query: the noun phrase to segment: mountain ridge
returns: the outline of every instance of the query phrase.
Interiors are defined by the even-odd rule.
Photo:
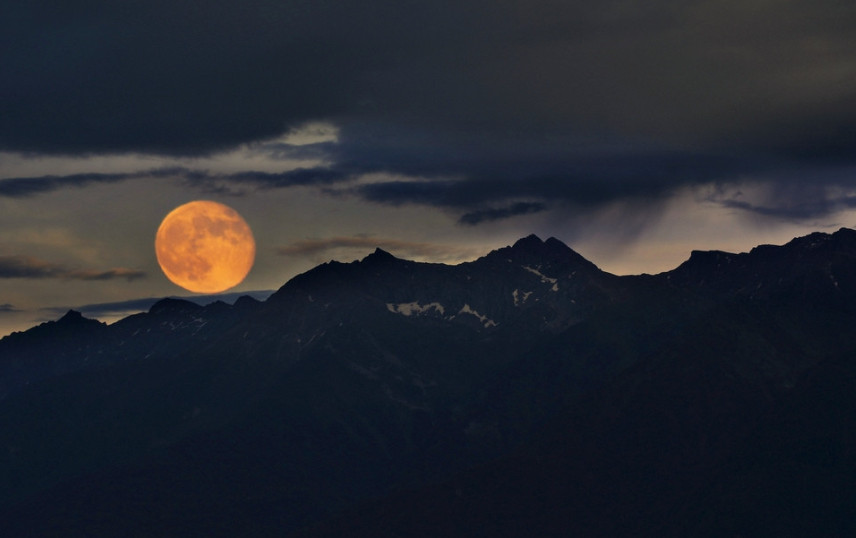
[[[615,276],[603,271],[558,240],[531,235],[476,260],[452,266],[402,260],[380,249],[353,263],[328,262],[291,279],[265,301],[241,298],[232,305],[167,299],[109,326],[74,313],[0,340],[0,427],[7,450],[0,450],[0,512],[11,536],[105,536],[128,533],[169,536],[189,527],[201,535],[398,535],[507,536],[566,534],[634,536],[756,534],[758,524],[775,526],[775,504],[764,500],[782,466],[798,469],[813,493],[830,487],[841,494],[835,510],[850,506],[856,488],[830,478],[818,453],[835,453],[835,472],[856,472],[854,440],[836,433],[856,419],[849,381],[855,373],[856,232],[845,229],[740,253],[695,254],[674,270],[656,275]],[[830,514],[813,508],[799,521],[780,515],[799,529]],[[825,392],[843,411],[829,418],[829,405],[807,397]],[[776,499],[809,502],[803,493],[785,488]],[[809,426],[813,420],[829,422],[820,435]],[[846,520],[832,516],[835,532],[847,527]],[[749,478],[755,489],[741,495],[740,488]],[[59,329],[80,326],[63,339]],[[787,424],[803,425],[789,438]],[[575,506],[571,519],[561,507]]]
[[[488,260],[500,259],[510,254],[517,256],[531,254],[542,255],[549,254],[555,257],[551,261],[564,258],[578,262],[587,269],[601,271],[597,266],[554,237],[550,237],[543,242],[535,233],[515,241],[513,245],[499,248],[475,260],[455,265],[426,262],[417,262],[400,258],[378,247],[370,254],[361,259],[350,262],[329,261],[295,277],[291,280],[303,281],[318,273],[325,273],[331,268],[343,268],[356,265],[372,266],[381,264],[403,262],[411,267],[415,265],[453,267],[464,265],[484,263]],[[856,252],[856,230],[841,228],[833,234],[815,232],[806,236],[796,238],[784,245],[759,245],[744,253],[734,253],[718,250],[692,250],[688,259],[675,268],[655,275],[670,278],[673,274],[685,271],[689,271],[691,267],[730,264],[738,260],[748,259],[757,256],[768,256],[784,249],[803,246],[813,249],[837,240]],[[147,312],[152,313],[164,309],[184,308],[195,310],[199,305],[190,298],[167,297],[156,302]],[[84,316],[72,309],[56,321],[61,321],[67,317],[78,319]],[[248,296],[242,296],[238,299],[245,305],[250,304],[248,300],[255,302],[263,302]],[[276,291],[278,292],[290,285],[290,280]],[[19,334],[34,329],[34,327],[25,331],[17,331],[12,334]],[[628,278],[644,275],[627,275]],[[5,335],[1,341],[12,335]]]

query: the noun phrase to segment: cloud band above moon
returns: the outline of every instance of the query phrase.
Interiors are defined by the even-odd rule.
[[[165,156],[202,156],[268,140],[312,121],[335,125],[339,133],[336,143],[270,147],[270,156],[315,156],[326,164],[278,172],[251,170],[226,173],[184,167],[136,172],[5,179],[0,184],[0,196],[31,196],[67,185],[85,185],[177,175],[207,193],[240,194],[241,187],[339,186],[363,175],[380,173],[407,178],[359,186],[348,193],[376,203],[426,205],[452,211],[463,225],[485,224],[538,212],[598,208],[616,201],[663,200],[685,187],[761,180],[774,187],[768,199],[721,202],[726,207],[769,217],[788,218],[844,207],[855,180],[814,172],[856,163],[856,8],[841,2],[796,0],[782,2],[628,2],[440,0],[426,4],[371,0],[357,4],[327,1],[275,3],[267,0],[227,1],[204,9],[190,0],[140,2],[119,6],[112,2],[71,0],[59,8],[47,0],[11,5],[0,24],[8,52],[0,66],[0,151],[74,155],[138,153]],[[779,173],[794,169],[805,170],[805,182],[815,182],[813,211],[787,211],[801,200],[785,198],[792,192]]]

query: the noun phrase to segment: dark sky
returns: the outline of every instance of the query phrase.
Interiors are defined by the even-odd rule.
[[[453,262],[471,258],[533,232],[557,237],[611,272],[656,272],[676,266],[694,248],[745,249],[762,242],[781,242],[801,233],[853,225],[856,146],[856,4],[828,1],[472,1],[180,0],[123,2],[27,0],[4,6],[0,29],[0,320],[38,320],[38,309],[131,300],[180,292],[161,276],[150,245],[160,218],[175,206],[195,198],[212,198],[237,208],[252,226],[260,246],[257,266],[242,289],[271,289],[320,260],[360,258],[377,245],[397,245],[399,256]]]

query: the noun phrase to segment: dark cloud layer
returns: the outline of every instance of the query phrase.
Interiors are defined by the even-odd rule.
[[[517,130],[524,134],[580,128],[659,136],[692,136],[724,143],[736,136],[779,141],[791,147],[810,147],[802,138],[832,133],[850,134],[834,143],[852,146],[856,108],[852,101],[852,53],[856,38],[856,7],[841,2],[792,0],[774,3],[749,0],[629,3],[617,0],[598,2],[542,0],[437,0],[431,3],[376,0],[354,3],[329,0],[223,0],[202,4],[189,0],[118,3],[105,0],[36,0],[7,6],[2,23],[3,46],[0,145],[8,149],[69,152],[138,150],[175,153],[203,152],[277,134],[304,120],[358,117],[408,119],[442,129]]]
[[[358,142],[364,137],[356,137],[354,142],[344,136],[335,158],[355,168],[367,168],[370,162],[378,163],[378,171],[401,172],[418,178],[374,182],[353,186],[351,192],[369,201],[393,205],[412,204],[428,205],[462,212],[460,223],[475,224],[543,210],[550,206],[564,205],[586,209],[597,208],[618,200],[662,199],[682,187],[703,185],[714,182],[731,183],[742,175],[787,166],[784,161],[777,162],[768,157],[738,153],[718,154],[629,145],[591,147],[569,137],[551,138],[527,145],[516,145],[512,139],[496,137],[491,143],[467,144],[463,141],[442,141],[444,151],[433,153],[425,150],[425,137],[408,138],[405,134],[392,131],[373,137],[377,157]]]
[[[484,222],[506,219],[515,216],[536,213],[546,210],[546,205],[542,203],[518,202],[506,207],[485,209],[470,212],[465,214],[460,217],[459,222],[463,224],[472,225],[477,225]]]
[[[66,266],[27,256],[0,256],[0,279],[22,278],[27,279],[59,279],[88,281],[99,280],[110,280],[120,278],[130,281],[147,277],[146,273],[142,271],[124,268],[114,268],[106,270],[89,270],[73,269]]]
[[[856,149],[856,6],[831,0],[651,1],[468,0],[339,2],[332,0],[253,0],[110,2],[103,0],[35,0],[8,6],[0,22],[0,149],[46,153],[146,152],[168,154],[201,154],[275,136],[308,120],[331,121],[342,128],[339,143],[309,148],[280,147],[280,155],[309,150],[330,158],[330,167],[273,174],[253,172],[219,177],[184,170],[179,174],[204,189],[230,192],[235,183],[274,188],[312,184],[336,184],[373,171],[416,176],[416,181],[371,184],[351,191],[374,202],[429,204],[457,211],[463,224],[477,224],[551,207],[595,207],[620,199],[663,198],[681,187],[761,175],[775,185],[775,172],[790,167],[852,166]],[[56,188],[62,178],[0,182],[0,195],[23,196]],[[786,189],[775,207],[755,201],[726,205],[775,216],[799,200],[784,200]],[[66,178],[69,184],[121,181],[141,174],[87,175]],[[803,214],[820,214],[841,204],[821,202]],[[835,184],[852,190],[851,180]]]
[[[787,221],[803,221],[825,217],[841,210],[856,209],[856,196],[834,183],[828,180],[814,183],[782,185],[765,193],[761,193],[753,199],[748,199],[739,191],[731,195],[714,194],[708,200],[719,204],[724,207]]]

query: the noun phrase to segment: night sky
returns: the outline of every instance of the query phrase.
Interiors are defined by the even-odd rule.
[[[170,283],[159,270],[153,248],[155,230],[169,210],[192,199],[211,199],[236,208],[252,227],[257,243],[256,266],[235,292],[274,290],[296,274],[324,261],[360,259],[379,246],[402,258],[450,263],[470,260],[531,233],[562,240],[603,269],[618,274],[655,273],[676,267],[695,249],[744,251],[759,243],[782,243],[795,236],[856,224],[856,4],[829,0],[612,1],[540,0],[362,0],[220,0],[198,1],[14,0],[3,5],[0,36],[0,336],[78,309],[107,322],[145,307],[141,299],[190,294]]]

